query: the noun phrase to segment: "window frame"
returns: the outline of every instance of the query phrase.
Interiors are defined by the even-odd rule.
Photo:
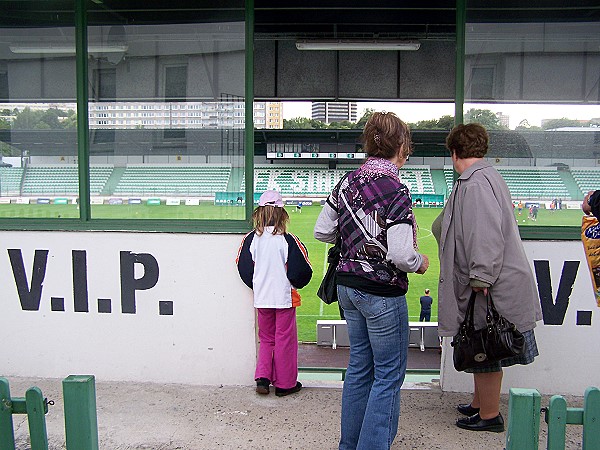
[[[87,0],[75,0],[76,66],[77,94],[77,129],[80,214],[78,219],[56,219],[0,218],[0,229],[5,230],[36,231],[118,231],[141,232],[222,233],[243,233],[251,230],[254,190],[253,183],[245,183],[245,219],[241,220],[115,219],[91,218],[89,161],[90,156],[88,105],[89,98],[88,85],[87,44]],[[245,135],[244,174],[247,180],[253,180],[254,170],[254,129],[253,118],[254,92],[254,0],[246,0],[245,5]],[[467,0],[456,0],[456,63],[455,116],[457,123],[462,122],[465,96],[465,32]],[[582,237],[580,227],[571,226],[537,227],[519,227],[522,239],[527,240],[578,240]]]

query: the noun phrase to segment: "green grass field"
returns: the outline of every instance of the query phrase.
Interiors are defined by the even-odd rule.
[[[297,310],[298,320],[299,340],[306,342],[316,342],[316,320],[321,319],[339,319],[338,304],[326,305],[315,295],[326,269],[326,254],[329,246],[313,238],[313,228],[322,206],[304,206],[301,213],[297,213],[294,207],[288,207],[290,218],[290,231],[298,236],[307,246],[314,273],[313,278],[309,285],[301,290],[302,306]],[[243,219],[244,208],[235,206],[227,207],[216,207],[209,201],[198,206],[134,205],[92,205],[92,218],[107,219],[127,218],[144,219],[171,219],[178,220],[227,218],[232,219]],[[407,296],[410,320],[418,320],[420,310],[419,298],[428,287],[434,300],[432,320],[437,320],[437,287],[439,268],[436,242],[430,231],[432,222],[440,212],[439,208],[416,208],[415,212],[419,226],[418,235],[420,251],[430,257],[430,268],[425,275],[409,274],[410,287]],[[79,218],[78,205],[42,205],[0,204],[0,217],[9,218]],[[526,210],[521,216],[516,215],[520,226],[552,225],[557,226],[580,226],[582,214],[581,210],[564,210],[553,212],[540,208],[537,222],[528,219]]]
[[[297,235],[307,246],[313,269],[313,278],[308,286],[301,290],[302,300],[302,306],[297,310],[299,339],[306,342],[314,342],[316,338],[316,319],[339,319],[338,304],[326,305],[315,295],[326,269],[326,256],[329,245],[318,241],[313,238],[313,227],[321,208],[320,206],[303,207],[301,215],[288,208],[291,220],[290,231]],[[437,321],[437,291],[439,271],[439,264],[437,243],[431,232],[431,224],[440,212],[441,208],[416,208],[415,213],[419,227],[418,232],[419,251],[427,255],[430,260],[430,266],[425,275],[409,274],[409,290],[406,296],[409,310],[409,320],[417,321],[420,313],[419,298],[428,287],[434,300],[432,312],[432,321]],[[570,225],[581,225],[582,212],[578,210],[564,210],[553,212],[543,209],[539,211],[537,222],[528,219],[526,210],[521,216],[516,215],[520,225],[526,226],[547,225],[563,226]]]

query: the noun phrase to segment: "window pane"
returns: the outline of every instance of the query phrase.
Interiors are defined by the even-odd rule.
[[[467,9],[464,121],[484,123],[490,133],[490,148],[487,158],[500,172],[506,180],[516,206],[516,218],[520,225],[581,225],[581,201],[588,190],[600,188],[600,22],[597,14],[576,2],[567,9],[523,9],[499,10],[476,8],[475,2],[470,2],[474,9]],[[537,218],[528,213],[535,206],[540,206]]]
[[[90,131],[90,176],[92,218],[179,219],[244,219],[245,88],[245,41],[244,2],[234,2],[230,11],[221,11],[190,8],[185,18],[180,10],[161,5],[162,11],[118,10],[118,16],[124,19],[121,23],[114,23],[114,17],[101,9],[91,11],[88,31],[90,100],[89,107]],[[160,25],[155,22],[156,15],[160,16]]]
[[[52,1],[42,5],[35,11],[26,11],[25,2],[11,2],[9,15],[2,15],[0,21],[0,217],[41,217],[45,218],[80,217],[77,206],[78,186],[76,124],[76,106],[74,24],[72,12],[64,12],[57,8],[52,18],[43,11]]]

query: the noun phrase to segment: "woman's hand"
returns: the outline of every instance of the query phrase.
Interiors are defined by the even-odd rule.
[[[427,270],[429,266],[429,260],[427,256],[423,254],[422,255],[422,261],[421,265],[417,271],[415,272],[418,274],[424,274]]]
[[[472,290],[475,292],[483,292],[483,294],[487,296],[488,294],[488,288],[486,287],[472,287]]]

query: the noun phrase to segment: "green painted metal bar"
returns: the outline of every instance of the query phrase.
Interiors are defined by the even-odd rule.
[[[584,408],[582,421],[583,425],[583,433],[582,450],[589,450],[600,449],[600,390],[595,387],[588,387],[585,392],[584,399]]]
[[[246,0],[245,5],[245,151],[245,165],[244,169],[245,179],[245,196],[246,202],[245,206],[246,220],[251,228],[251,219],[254,206],[254,128],[253,117],[254,109],[253,105],[254,101],[254,0]]]
[[[465,88],[464,82],[465,78],[465,59],[466,37],[466,0],[456,0],[456,32],[455,85],[455,125],[463,123],[463,114],[465,95],[464,96]]]
[[[30,438],[31,450],[48,450],[48,442],[45,415],[47,411],[47,405],[40,389],[36,387],[31,387],[26,392],[26,399]]]
[[[71,375],[63,380],[64,413],[65,417],[66,444],[67,450],[98,450],[99,446],[96,405],[95,379],[93,375]]]
[[[0,378],[0,450],[14,450],[15,446],[14,437],[14,433],[12,415],[12,403],[10,395],[10,390],[8,381],[4,378]]]
[[[27,408],[26,399],[21,397],[13,397],[12,399],[11,397],[12,407],[12,414],[27,414]]]
[[[537,390],[531,389],[511,388],[509,392],[509,405],[508,428],[506,440],[506,450],[537,450],[539,443],[540,410],[541,400],[541,396]]]
[[[567,416],[567,411],[566,400],[561,396],[555,394],[550,400],[546,422],[548,423],[548,427],[547,450],[564,450],[565,447]]]
[[[87,0],[75,0],[75,26],[76,60],[76,84],[77,106],[77,132],[78,154],[79,196],[80,221],[87,222],[91,219],[90,194],[89,156],[88,79],[88,50],[87,27]]]

